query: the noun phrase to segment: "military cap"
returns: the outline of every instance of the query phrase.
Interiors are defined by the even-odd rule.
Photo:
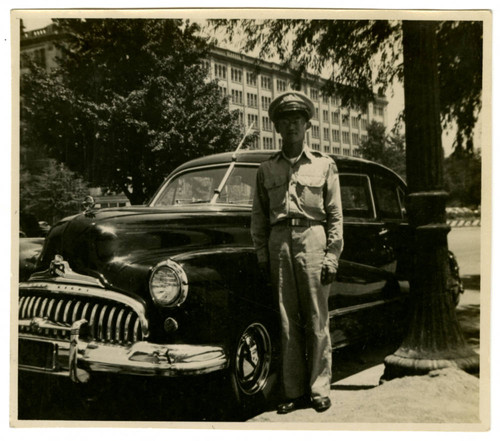
[[[297,111],[304,113],[308,121],[314,114],[315,110],[313,102],[304,94],[298,91],[288,91],[275,98],[270,104],[268,111],[269,116],[272,121],[276,122],[277,117],[283,113]]]

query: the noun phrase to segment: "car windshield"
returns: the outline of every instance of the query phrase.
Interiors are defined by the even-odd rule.
[[[228,169],[228,164],[214,167],[190,170],[176,176],[168,182],[160,191],[158,195],[153,202],[152,206],[165,206],[209,203]],[[253,166],[236,165],[217,199],[217,203],[222,204],[238,204],[251,205],[253,198],[257,167]]]

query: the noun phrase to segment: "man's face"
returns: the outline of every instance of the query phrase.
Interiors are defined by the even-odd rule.
[[[283,139],[283,143],[302,143],[304,139],[306,130],[309,128],[309,123],[301,112],[290,112],[279,115],[275,123],[276,129]]]

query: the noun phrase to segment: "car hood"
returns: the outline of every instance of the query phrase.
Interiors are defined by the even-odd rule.
[[[47,270],[56,255],[61,256],[73,272],[97,278],[106,286],[128,292],[136,292],[146,290],[150,269],[159,262],[180,254],[201,249],[205,250],[233,244],[248,246],[252,244],[249,232],[250,218],[250,209],[246,207],[208,205],[208,204],[163,209],[148,207],[128,207],[117,209],[106,209],[79,215],[63,220],[54,226],[47,238],[36,268],[38,272]]]

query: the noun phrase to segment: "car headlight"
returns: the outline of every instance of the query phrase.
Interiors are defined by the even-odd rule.
[[[187,296],[188,286],[187,277],[182,267],[177,263],[169,259],[160,263],[154,267],[151,273],[149,284],[150,293],[155,303],[163,307],[171,307],[178,306],[184,302]]]

